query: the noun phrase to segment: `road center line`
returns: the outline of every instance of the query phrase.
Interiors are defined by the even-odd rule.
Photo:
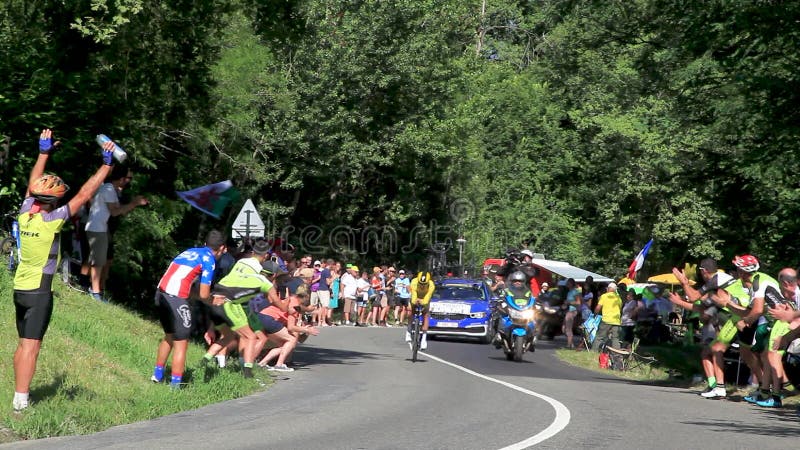
[[[555,419],[548,427],[531,437],[511,445],[504,447],[499,450],[520,450],[530,447],[546,440],[554,436],[561,431],[569,424],[571,417],[570,412],[566,406],[560,402],[552,398],[495,378],[490,377],[445,360],[427,353],[423,353],[425,356],[466,373],[488,381],[493,382],[517,391],[543,400],[550,404],[554,409],[556,413]]]

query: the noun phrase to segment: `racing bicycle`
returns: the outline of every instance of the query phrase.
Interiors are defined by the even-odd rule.
[[[412,362],[416,362],[421,340],[421,328],[424,320],[423,313],[423,305],[420,303],[414,303],[413,308],[413,313],[411,335],[412,339],[411,343],[412,357]]]

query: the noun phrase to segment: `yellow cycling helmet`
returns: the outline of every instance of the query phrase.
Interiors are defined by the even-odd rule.
[[[419,272],[417,275],[418,282],[421,283],[426,283],[430,280],[431,276],[429,272]]]

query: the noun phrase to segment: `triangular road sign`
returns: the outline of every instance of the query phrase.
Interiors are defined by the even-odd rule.
[[[235,219],[232,225],[233,234],[231,235],[235,238],[248,236],[255,237],[264,237],[265,226],[256,209],[251,199],[247,199],[244,205]]]

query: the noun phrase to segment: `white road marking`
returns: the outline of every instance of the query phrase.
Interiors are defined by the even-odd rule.
[[[527,448],[542,442],[554,436],[561,431],[569,424],[571,417],[570,412],[566,406],[560,402],[552,398],[532,391],[507,382],[490,377],[445,360],[427,353],[419,352],[432,359],[466,373],[488,381],[493,382],[517,391],[543,400],[550,404],[554,409],[556,413],[555,419],[548,427],[531,437],[511,445],[504,447],[499,450],[519,450]]]

